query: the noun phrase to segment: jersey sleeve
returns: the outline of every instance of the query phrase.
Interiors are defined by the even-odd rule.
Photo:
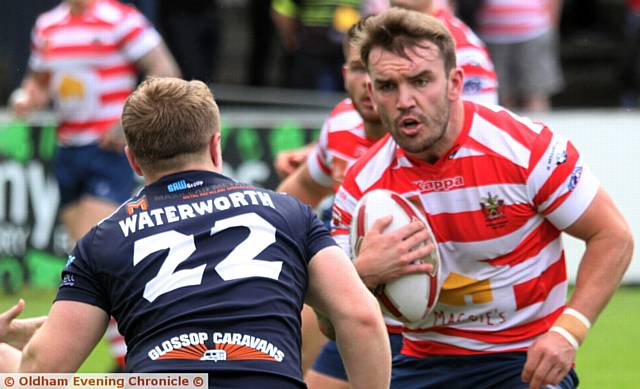
[[[327,119],[323,126],[317,143],[307,158],[307,165],[311,176],[314,181],[320,185],[331,188],[333,185],[333,181],[331,173],[330,163],[328,153],[328,142],[329,124]]]
[[[326,226],[320,220],[310,206],[300,203],[307,220],[307,226],[305,244],[306,257],[308,262],[318,252],[327,247],[336,245],[336,241],[334,240]]]
[[[29,68],[33,71],[40,72],[47,71],[47,63],[46,63],[43,50],[45,45],[45,40],[42,29],[38,27],[40,23],[37,21],[31,32],[31,50],[30,57],[28,63]]]
[[[106,290],[103,285],[95,265],[95,258],[91,252],[91,242],[95,232],[95,227],[92,231],[79,241],[69,257],[67,263],[62,272],[62,278],[55,301],[68,300],[82,302],[96,306],[104,310],[106,312],[110,314],[111,308]]]
[[[558,229],[563,230],[573,224],[584,212],[591,203],[599,188],[599,181],[585,163],[577,148],[566,138],[545,128],[536,141],[532,150],[530,173],[527,180],[527,189],[530,200],[539,212],[547,218]]]
[[[122,51],[127,58],[133,62],[137,61],[154,48],[161,42],[161,37],[159,33],[141,13],[134,8],[129,8],[122,21],[117,27],[117,33],[119,45]]]
[[[469,46],[465,48],[460,48],[456,50],[457,62],[464,72],[464,78],[462,96],[464,99],[483,104],[498,104],[497,81],[497,77],[491,61],[486,51],[478,47]]]
[[[362,194],[358,188],[353,175],[348,174],[336,193],[332,211],[332,234],[338,245],[344,250],[347,255],[351,256],[351,252],[349,238],[352,216],[355,211],[358,202]]]

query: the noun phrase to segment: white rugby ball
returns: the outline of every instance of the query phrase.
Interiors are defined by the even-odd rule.
[[[350,232],[350,243],[353,259],[358,255],[361,243],[365,234],[378,219],[391,214],[393,218],[391,223],[383,232],[392,232],[411,222],[413,217],[423,222],[436,249],[421,261],[433,264],[433,271],[425,274],[411,274],[400,277],[383,285],[377,289],[376,296],[385,311],[400,321],[407,323],[416,322],[424,319],[431,311],[437,302],[440,288],[439,281],[441,261],[436,242],[428,223],[423,214],[410,202],[395,192],[381,189],[377,189],[367,193],[360,199],[353,214]]]

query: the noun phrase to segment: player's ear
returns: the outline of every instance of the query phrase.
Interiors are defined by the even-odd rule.
[[[128,144],[124,150],[128,161],[131,167],[136,174],[143,177],[143,173],[141,168],[135,157],[132,152],[129,148]]]
[[[209,150],[210,156],[216,170],[216,172],[221,173],[222,169],[223,160],[222,162],[221,141],[221,133],[218,131],[213,134],[210,141]]]
[[[370,99],[372,104],[375,111],[378,112],[378,110],[376,101],[373,97],[373,88],[372,84],[371,79],[370,77],[367,77],[366,83],[366,87],[369,99]]]
[[[449,87],[448,94],[449,100],[453,101],[461,98],[464,85],[464,74],[462,68],[456,67],[450,70],[449,77]]]

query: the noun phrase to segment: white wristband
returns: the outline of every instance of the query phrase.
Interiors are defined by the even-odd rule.
[[[568,331],[565,329],[559,326],[554,326],[549,329],[550,332],[555,332],[559,334],[565,338],[572,346],[575,350],[578,350],[579,346],[579,344],[575,337]]]
[[[563,314],[571,315],[579,320],[585,325],[587,329],[591,329],[591,323],[590,321],[585,315],[578,311],[572,308],[566,308],[563,312]]]

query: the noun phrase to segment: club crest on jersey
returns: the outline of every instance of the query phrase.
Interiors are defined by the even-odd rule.
[[[500,199],[498,195],[493,195],[489,192],[486,197],[482,197],[480,202],[480,206],[482,211],[484,215],[485,221],[487,226],[495,229],[502,227],[507,223],[507,219],[505,213],[505,209],[504,200]]]

